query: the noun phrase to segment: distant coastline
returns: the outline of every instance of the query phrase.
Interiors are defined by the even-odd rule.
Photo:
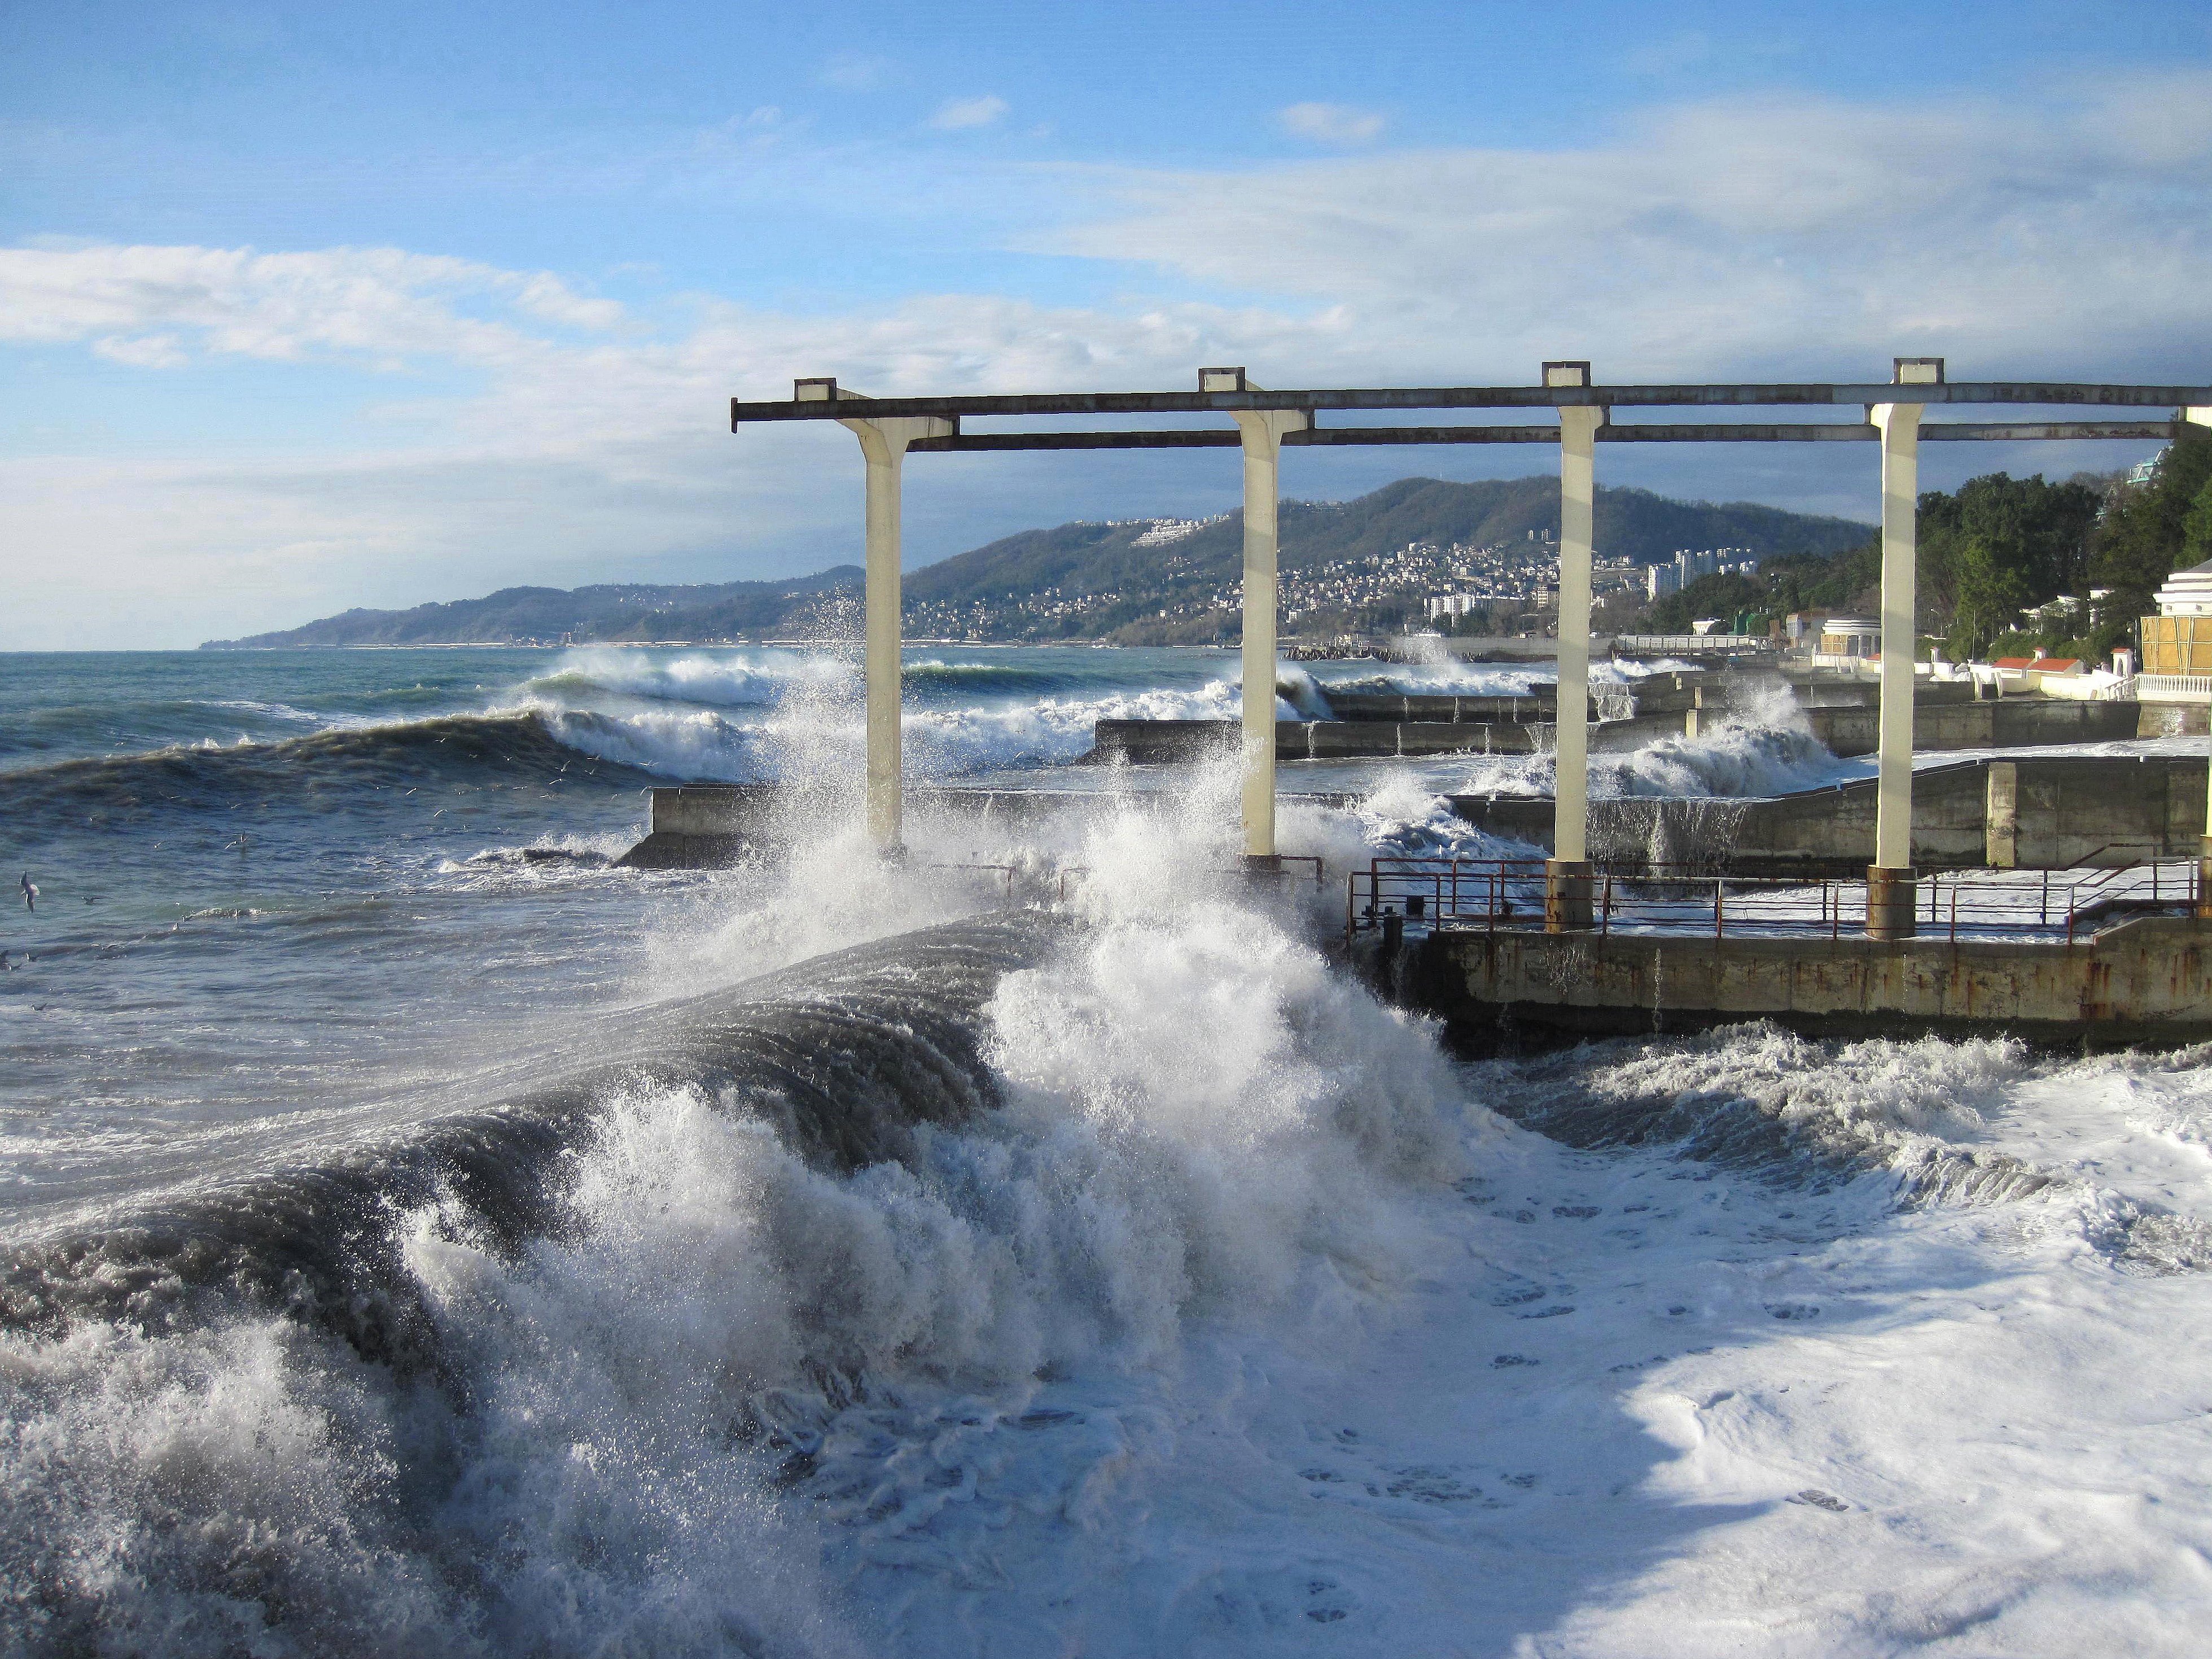
[[[904,574],[903,608],[909,641],[1226,646],[1239,635],[1242,516],[1212,518],[1081,521],[1025,532]],[[1425,620],[1428,596],[1480,586],[1537,610],[1555,556],[1559,492],[1554,477],[1468,483],[1408,477],[1351,501],[1281,504],[1282,624],[1286,635],[1326,638],[1398,633]],[[857,635],[864,571],[847,563],[781,581],[507,588],[483,598],[393,611],[353,610],[287,630],[204,642],[207,650],[358,646],[555,647],[565,645],[726,645]],[[1682,549],[1734,549],[1754,556],[1831,556],[1863,544],[1871,526],[1748,503],[1687,502],[1633,489],[1599,489],[1595,504],[1600,556],[1625,568],[1666,561]]]

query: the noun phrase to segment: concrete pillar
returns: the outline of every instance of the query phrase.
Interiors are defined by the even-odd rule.
[[[2209,769],[2207,807],[2205,832],[2200,841],[2198,884],[2196,913],[2200,919],[2212,920],[2212,769]],[[2212,406],[2191,406],[2184,410],[2184,418],[2189,422],[2212,428]]]
[[[1246,858],[1268,860],[1275,858],[1276,671],[1278,613],[1278,522],[1279,447],[1284,434],[1310,427],[1311,416],[1301,410],[1243,410],[1232,412],[1242,435],[1243,465],[1243,538],[1242,676],[1242,813]],[[1259,390],[1243,380],[1241,370],[1201,372],[1201,390],[1212,390],[1208,376],[1237,374],[1236,390]]]
[[[1558,681],[1555,725],[1555,819],[1553,855],[1547,866],[1547,928],[1553,932],[1584,930],[1592,926],[1592,874],[1587,848],[1589,666],[1594,501],[1594,447],[1595,433],[1607,418],[1603,407],[1568,405],[1559,410],[1561,434],[1561,516],[1557,648]],[[1592,383],[1587,362],[1545,363],[1542,380],[1547,386],[1587,386]]]
[[[1991,761],[1987,768],[1985,788],[1985,861],[1992,869],[2010,870],[2018,866],[2019,815],[2018,764],[2009,761]]]
[[[895,854],[902,845],[902,765],[901,719],[902,627],[901,528],[902,461],[908,445],[921,438],[951,436],[957,430],[954,422],[939,416],[847,419],[840,422],[859,438],[866,467],[866,532],[864,651],[866,709],[866,810],[870,840],[882,854]],[[841,395],[834,380],[807,380],[798,384],[799,401],[833,400]]]
[[[1882,544],[1876,856],[1869,873],[1866,929],[1875,939],[1908,938],[1915,932],[1917,890],[1911,860],[1912,783],[1917,586],[1917,448],[1922,404],[1900,402],[1874,405],[1869,413],[1881,438]],[[1943,376],[1941,359],[1899,359],[1893,382],[1900,386],[1941,384]]]

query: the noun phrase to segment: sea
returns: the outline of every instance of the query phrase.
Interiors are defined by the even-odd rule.
[[[1340,960],[1345,871],[1381,853],[1527,855],[1454,817],[1451,792],[1547,793],[1547,756],[1285,764],[1280,836],[1325,876],[1245,874],[1228,766],[1111,767],[1086,760],[1099,718],[1234,717],[1239,665],[1230,651],[908,646],[903,672],[908,771],[925,783],[896,860],[869,848],[858,798],[863,723],[856,651],[831,641],[772,647],[447,648],[0,656],[0,1652],[34,1655],[2033,1655],[2202,1652],[2212,1599],[2212,1052],[2055,1053],[2005,1039],[1818,1042],[1766,1024],[1477,1054],[1371,992]],[[1596,793],[1751,797],[1863,774],[1820,748],[1784,699],[1593,763]],[[630,869],[652,786],[702,780],[776,785],[759,847],[720,871]],[[1437,662],[1285,664],[1279,713],[1315,717],[1344,690],[1528,690],[1545,670]]]

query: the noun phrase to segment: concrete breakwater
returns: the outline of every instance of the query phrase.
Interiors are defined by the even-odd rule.
[[[2142,916],[2105,928],[2081,943],[1827,939],[1547,933],[1534,931],[1442,932],[1407,942],[1397,959],[1370,963],[1400,1001],[1441,1018],[1460,1042],[1479,1048],[1515,1033],[1549,1037],[1677,1032],[1744,1019],[1766,1019],[1822,1036],[2003,1035],[2065,1045],[2170,1047],[2212,1038],[2212,924],[2179,916]]]
[[[1328,693],[1328,718],[1276,722],[1276,758],[1288,760],[1433,756],[1453,753],[1522,754],[1549,751],[1555,741],[1558,701],[1549,687],[1527,692],[1468,694],[1335,690]],[[1650,674],[1632,685],[1594,687],[1588,700],[1592,747],[1604,751],[1631,748],[1678,732],[1695,708],[1720,703],[1720,677],[1693,670]],[[1092,763],[1168,763],[1235,753],[1242,738],[1237,720],[1102,720],[1095,724]]]
[[[2112,867],[2155,858],[2195,858],[2205,822],[2207,761],[2194,757],[2026,757],[2004,760],[1979,759],[1921,769],[1915,779],[1913,859],[1921,869]],[[1757,799],[1630,797],[1590,803],[1590,853],[1600,862],[1621,866],[1672,865],[1748,875],[1860,876],[1873,856],[1876,800],[1874,779]],[[646,868],[709,867],[783,839],[787,794],[771,784],[667,786],[651,790],[649,833],[620,862]],[[915,807],[1024,818],[1098,799],[1092,791],[940,788],[911,791]],[[1547,847],[1555,814],[1549,797],[1455,795],[1449,799],[1458,817],[1496,836]]]
[[[1557,701],[1540,687],[1529,694],[1330,693],[1330,719],[1277,721],[1277,760],[1546,752],[1556,741]],[[1976,701],[1967,682],[1936,682],[1915,688],[1914,748],[1918,751],[2042,746],[2120,740],[2166,732],[2157,711],[2132,702],[2066,700],[2033,696]],[[1589,698],[1590,746],[1596,752],[1616,752],[1677,734],[1694,738],[1724,719],[1758,688],[1783,683],[1778,675],[1687,672],[1651,675],[1631,686],[1594,690]],[[1165,763],[1233,754],[1240,740],[1237,720],[1103,720],[1096,723],[1091,761]],[[1864,684],[1850,680],[1801,679],[1786,682],[1816,740],[1840,758],[1874,754],[1878,749],[1879,711]]]
[[[1370,718],[1359,720],[1277,721],[1276,753],[1279,761],[1474,754],[1527,754],[1549,751],[1557,729],[1552,720],[1401,720]],[[1237,752],[1242,726],[1235,720],[1102,720],[1095,723],[1093,750],[1085,758],[1094,763],[1157,764],[1212,758]],[[1601,752],[1632,749],[1680,731],[1682,716],[1666,714],[1602,721],[1590,727],[1590,747]]]
[[[821,834],[825,818],[856,818],[860,808],[850,794],[756,783],[667,786],[650,788],[647,834],[616,862],[619,866],[643,869],[716,868]],[[1123,803],[1128,797],[1088,789],[960,787],[908,788],[908,805],[916,814],[955,813],[967,819],[1022,823]],[[1354,796],[1316,792],[1300,799],[1335,805],[1348,805]],[[1168,810],[1181,798],[1160,793],[1145,798]]]
[[[2000,700],[1931,702],[1916,699],[1912,744],[1917,751],[2034,746],[2132,739],[2141,734],[2141,706],[2133,702],[2060,700],[2021,697]],[[1815,706],[1802,710],[1816,739],[1841,758],[1877,752],[1879,708],[1873,706]],[[1689,729],[1694,736],[1697,727],[1692,715]]]
[[[2207,761],[2185,757],[2027,757],[2002,760],[1978,759],[1921,769],[1914,775],[1912,848],[1914,866],[1923,869],[2114,867],[2154,858],[2197,857],[2206,817]],[[1590,802],[1589,842],[1593,859],[1613,864],[1679,864],[1748,875],[1857,876],[1874,860],[1876,783],[1870,778],[1767,798],[1750,799],[1626,798]],[[1554,807],[1546,796],[1451,796],[1456,815],[1495,836],[1548,846]]]

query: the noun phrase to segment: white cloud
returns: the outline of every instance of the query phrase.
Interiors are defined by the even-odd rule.
[[[1224,172],[957,169],[940,198],[1019,204],[1024,247],[1123,264],[1121,298],[1057,307],[1012,294],[929,294],[842,313],[787,312],[696,297],[664,314],[630,311],[557,276],[374,247],[297,251],[60,244],[0,250],[0,337],[183,376],[225,358],[288,366],[465,368],[466,393],[424,393],[453,376],[394,378],[395,401],[316,440],[351,446],[312,461],[276,450],[219,463],[190,453],[37,457],[0,464],[0,546],[32,550],[0,611],[0,647],[176,642],[295,623],[348,605],[458,597],[507,581],[769,574],[849,558],[858,544],[858,472],[849,437],[818,428],[726,430],[726,398],[786,397],[793,374],[826,374],[884,392],[1183,386],[1199,362],[1246,362],[1266,385],[1528,383],[1545,357],[1592,357],[1604,379],[1882,376],[1892,354],[1945,354],[1954,375],[2204,379],[2212,370],[2212,76],[2179,75],[2076,87],[2069,96],[1908,112],[1832,102],[1723,100],[1656,112],[1624,137],[1577,151],[1431,150]],[[939,457],[915,477],[911,545],[941,551],[1080,512],[1169,510],[1158,479],[1206,477],[1233,495],[1234,471],[1162,458]],[[1724,450],[1664,461],[1735,480],[1778,460]],[[1838,504],[1787,479],[1829,463],[1795,455],[1757,487],[1771,499]],[[1979,451],[1972,465],[2067,470],[2096,456]],[[1609,477],[1654,478],[1662,457],[1607,456]],[[1375,467],[1465,467],[1466,456],[1376,457]],[[1352,465],[1339,452],[1300,469]]]
[[[97,337],[100,354],[118,362],[174,365],[189,343],[205,354],[291,362],[343,358],[386,365],[417,357],[489,366],[519,360],[535,348],[520,325],[524,318],[586,331],[608,331],[623,319],[619,305],[584,296],[551,274],[510,271],[472,262],[374,248],[276,253],[205,247],[81,246],[0,248],[0,340],[58,342]],[[513,311],[508,319],[472,314],[471,306]]]
[[[959,131],[984,127],[994,124],[1008,112],[1010,106],[1005,100],[995,95],[981,95],[969,98],[951,100],[942,104],[931,118],[930,126],[943,131]]]
[[[1300,137],[1332,144],[1355,144],[1370,143],[1380,136],[1386,122],[1382,115],[1342,105],[1322,102],[1302,102],[1284,107],[1278,115],[1286,131]]]
[[[1224,172],[1118,172],[1091,176],[1122,210],[1024,240],[1033,250],[1142,263],[1231,292],[1279,295],[1338,319],[1375,372],[1522,376],[1545,356],[1595,356],[1601,374],[1714,378],[1770,371],[1823,375],[1867,371],[1896,353],[1948,352],[1969,372],[2159,372],[2212,345],[2212,76],[2199,72],[2089,87],[2073,97],[1904,110],[1808,100],[1736,100],[1682,106],[1651,116],[1624,139],[1577,151],[1435,150]]]
[[[822,82],[842,90],[858,92],[873,90],[884,84],[891,76],[894,65],[884,57],[846,52],[832,58],[819,74]]]
[[[191,359],[173,334],[155,334],[142,336],[109,335],[94,340],[91,349],[98,356],[128,367],[161,368],[181,367]]]

